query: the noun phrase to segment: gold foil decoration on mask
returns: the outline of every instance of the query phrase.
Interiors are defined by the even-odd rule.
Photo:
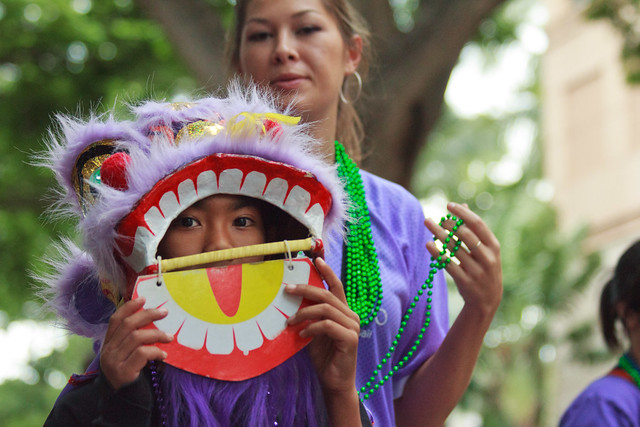
[[[183,138],[192,139],[201,137],[206,136],[216,136],[220,131],[224,129],[224,124],[201,120],[189,124],[183,127],[177,134],[175,138],[175,145],[179,144]]]
[[[191,108],[195,105],[195,103],[187,102],[175,102],[170,104],[170,108],[175,111],[179,111]]]
[[[77,158],[72,173],[72,183],[84,215],[89,207],[95,203],[96,199],[95,191],[92,187],[101,184],[100,177],[100,169],[105,160],[115,152],[116,146],[114,139],[104,139],[91,144],[82,151]]]

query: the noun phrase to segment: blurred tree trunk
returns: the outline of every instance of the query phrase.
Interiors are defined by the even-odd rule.
[[[506,0],[422,0],[415,16],[415,27],[407,33],[400,32],[396,27],[388,0],[352,0],[368,21],[373,35],[374,49],[377,55],[362,107],[367,133],[367,151],[371,153],[365,160],[364,167],[373,172],[408,187],[417,155],[426,142],[426,138],[440,115],[446,86],[451,72],[463,47],[475,35],[479,24]],[[136,0],[137,4],[149,16],[163,26],[170,40],[203,85],[209,89],[225,83],[223,63],[224,29],[215,8],[200,0]]]

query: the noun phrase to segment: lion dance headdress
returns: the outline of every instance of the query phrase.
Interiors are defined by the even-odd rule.
[[[333,167],[314,154],[317,144],[295,118],[279,112],[271,99],[254,88],[242,90],[232,86],[227,98],[204,98],[185,103],[146,102],[132,109],[135,120],[118,122],[113,115],[92,118],[86,122],[59,116],[60,131],[52,134],[45,163],[54,170],[60,187],[60,201],[55,207],[77,216],[83,249],[66,240],[63,245],[64,261],[53,263],[56,273],[48,278],[47,301],[72,332],[101,340],[114,307],[120,300],[143,295],[147,301],[145,307],[165,306],[170,315],[153,325],[177,336],[169,346],[167,362],[182,369],[219,379],[240,380],[256,376],[285,360],[306,343],[286,325],[286,318],[307,302],[284,295],[282,284],[295,283],[323,286],[310,259],[322,252],[322,240],[333,230],[341,230],[346,215],[344,191]],[[257,198],[286,212],[305,232],[291,240],[178,259],[160,260],[156,255],[159,244],[172,221],[191,204],[218,193]],[[282,258],[255,264],[172,272],[187,267],[202,266],[218,259],[247,256],[247,251],[253,255],[282,253]],[[221,301],[229,299],[229,293],[233,293],[231,308],[222,307]],[[273,362],[262,363],[266,351]],[[199,365],[219,366],[213,370]]]

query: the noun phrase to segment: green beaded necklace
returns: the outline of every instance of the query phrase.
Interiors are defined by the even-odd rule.
[[[351,205],[349,213],[352,218],[356,218],[358,222],[349,222],[346,248],[344,256],[343,280],[348,306],[360,316],[362,326],[368,325],[378,313],[382,300],[382,290],[377,256],[371,232],[371,224],[362,180],[357,165],[348,157],[343,146],[336,140],[335,147],[338,174],[345,183],[345,188],[350,197]],[[385,355],[379,362],[366,383],[358,391],[361,400],[365,401],[413,357],[430,323],[433,281],[438,270],[446,268],[462,243],[453,234],[463,224],[462,220],[448,214],[440,220],[441,227],[447,219],[456,222],[444,242],[444,246],[436,260],[432,256],[428,277],[404,314],[399,329]],[[420,298],[426,291],[427,303],[424,324],[411,348],[399,362],[387,370],[383,370],[398,345],[410,318]],[[448,247],[453,241],[453,247]]]
[[[345,247],[343,270],[343,280],[347,302],[350,308],[359,315],[361,327],[367,326],[377,315],[381,305],[383,296],[377,254],[372,235],[370,218],[362,179],[357,164],[347,155],[343,146],[336,140],[335,147],[337,170],[338,174],[345,184],[345,189],[350,198],[351,205],[348,214],[355,220],[347,223],[348,233],[348,243]]]
[[[640,388],[640,372],[636,364],[628,353],[621,356],[618,366],[626,372],[633,380],[638,388]]]

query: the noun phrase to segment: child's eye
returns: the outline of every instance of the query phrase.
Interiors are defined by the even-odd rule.
[[[236,227],[248,227],[252,225],[254,221],[250,218],[246,217],[240,217],[235,219],[233,225]]]
[[[174,221],[175,225],[184,228],[191,228],[196,226],[199,225],[198,221],[194,218],[192,217],[187,216],[183,217],[178,218]]]

